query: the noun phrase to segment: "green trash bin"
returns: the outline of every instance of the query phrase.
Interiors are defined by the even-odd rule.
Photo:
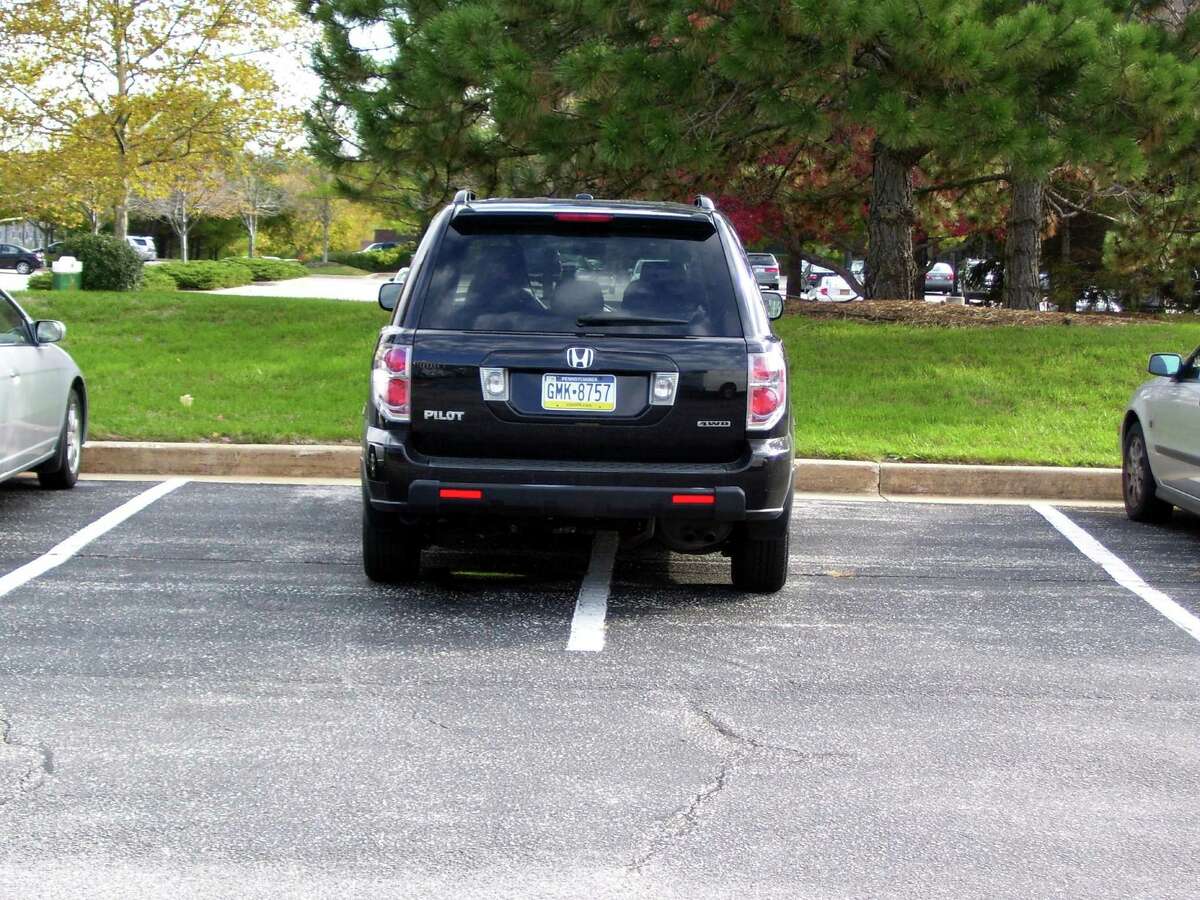
[[[82,281],[82,265],[76,258],[69,256],[64,256],[55,261],[52,266],[52,290],[59,291],[81,290]]]

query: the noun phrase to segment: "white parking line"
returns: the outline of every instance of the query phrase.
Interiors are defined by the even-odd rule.
[[[38,558],[6,575],[0,577],[0,598],[37,577],[67,561],[89,544],[159,499],[187,483],[188,479],[176,478],[160,483],[136,496],[80,530]]]
[[[603,650],[605,642],[605,620],[612,572],[619,540],[616,532],[606,531],[595,534],[589,567],[579,590],[567,651],[597,652]]]
[[[1086,556],[1103,567],[1118,584],[1138,596],[1195,639],[1200,642],[1200,619],[1193,615],[1164,593],[1150,586],[1125,563],[1113,554],[1098,541],[1065,515],[1049,504],[1035,503],[1030,506],[1039,513]]]

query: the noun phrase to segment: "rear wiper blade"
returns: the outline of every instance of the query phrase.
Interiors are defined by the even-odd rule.
[[[577,318],[577,326],[632,325],[689,325],[689,320],[669,318],[608,315],[590,315]]]

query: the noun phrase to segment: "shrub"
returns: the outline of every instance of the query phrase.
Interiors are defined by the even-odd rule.
[[[210,290],[233,287],[249,284],[253,279],[253,274],[249,268],[239,263],[224,261],[199,260],[186,262],[174,261],[155,266],[155,270],[162,272],[173,280],[178,288],[184,290]]]
[[[82,287],[86,290],[121,291],[133,290],[139,284],[142,268],[142,261],[135,251],[124,241],[109,235],[82,234],[70,237],[63,241],[58,251],[60,256],[73,256],[82,263]]]
[[[139,289],[147,291],[175,291],[177,287],[176,280],[167,272],[163,271],[162,265],[144,267]]]
[[[297,261],[293,260],[267,259],[259,257],[250,258],[244,257],[228,257],[222,262],[231,262],[248,268],[252,273],[254,281],[278,281],[305,276],[309,274],[303,265]]]
[[[52,289],[52,275],[48,272],[44,272],[29,276],[27,290],[34,291],[47,291]]]
[[[329,253],[330,261],[372,272],[394,272],[410,263],[414,250],[413,244],[404,244],[390,250],[350,253]]]

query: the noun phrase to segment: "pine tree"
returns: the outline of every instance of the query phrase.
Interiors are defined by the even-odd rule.
[[[749,184],[773,184],[748,202],[776,202],[785,227],[813,216],[823,198],[851,230],[856,184],[812,161],[838,158],[837,142],[852,132],[866,161],[866,291],[870,297],[912,298],[921,285],[912,242],[922,191],[930,191],[928,172],[955,182],[1011,181],[1015,199],[1009,216],[1014,290],[1026,297],[1037,282],[1042,184],[1052,169],[1067,162],[1136,169],[1139,134],[1128,123],[1130,106],[1164,84],[1173,103],[1188,81],[1155,55],[1152,26],[1122,21],[1104,0],[923,0],[915,13],[911,0],[797,0],[784,4],[768,0],[648,1],[624,7],[599,0],[473,0],[432,5],[421,0],[305,0],[302,9],[325,30],[316,62],[326,88],[309,121],[314,153],[337,168],[345,187],[428,215],[462,185],[489,192],[645,194],[678,197],[701,185],[727,195]],[[356,50],[347,28],[385,23],[394,46],[382,54]],[[819,235],[820,229],[792,228],[798,242]]]

